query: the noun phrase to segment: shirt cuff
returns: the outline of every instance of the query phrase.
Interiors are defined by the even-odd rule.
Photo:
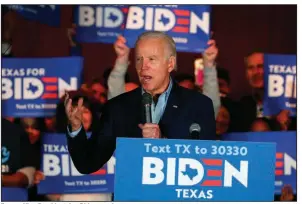
[[[82,125],[78,130],[71,132],[70,133],[69,126],[67,126],[67,131],[69,136],[73,138],[78,135],[79,131],[80,132],[82,128]]]
[[[22,173],[27,177],[28,181],[28,187],[31,187],[33,185],[34,177],[34,176],[36,169],[33,167],[27,166],[29,167],[24,167],[18,170],[18,172],[21,172]]]

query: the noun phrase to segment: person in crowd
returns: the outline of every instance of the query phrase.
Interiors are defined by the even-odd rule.
[[[287,184],[288,185],[284,185],[281,192],[280,201],[297,201],[297,197],[294,193],[292,186]]]
[[[15,12],[10,9],[9,8],[7,5],[1,5],[1,49],[1,56],[4,57],[13,57],[12,44],[12,38],[14,30],[16,26],[15,19]]]
[[[126,39],[122,36],[118,36],[117,40],[114,44],[114,49],[117,56],[113,69],[109,72],[107,83],[108,87],[108,100],[109,100],[125,92],[125,85],[128,81],[129,80],[127,71],[129,63],[129,59],[130,49],[126,44]]]
[[[222,98],[228,97],[231,92],[230,82],[231,82],[229,74],[229,72],[225,69],[221,67],[218,67],[217,70],[217,74],[219,87],[220,97],[224,97]]]
[[[251,126],[251,130],[249,131],[256,132],[266,132],[271,131],[270,122],[268,119],[264,118],[258,118],[255,120],[254,121]]]
[[[36,169],[36,160],[34,160],[34,154],[33,145],[30,143],[29,138],[26,133],[21,126],[13,123],[3,118],[2,118],[1,122],[2,126],[1,134],[2,144],[1,148],[2,158],[2,169],[1,173],[2,181],[1,185],[4,187],[17,187],[26,188],[32,186],[34,178],[34,173]]]
[[[90,88],[93,94],[94,98],[102,104],[105,104],[107,100],[107,91],[103,85],[101,83],[99,79],[94,79],[92,83],[91,84]]]
[[[233,132],[234,127],[236,122],[236,116],[237,118],[236,111],[236,104],[228,97],[221,97],[221,105],[218,114],[216,118],[216,135],[218,140],[223,140],[223,135],[227,133]]]
[[[36,169],[40,169],[41,163],[41,158],[42,160],[41,154],[42,136],[43,136],[42,132],[45,132],[44,119],[45,118],[39,118],[26,117],[22,118],[17,118],[14,123],[20,124],[24,129],[26,132],[29,138],[29,140],[32,145],[33,150],[33,154],[31,159],[35,161],[36,165]],[[28,190],[28,197],[30,201],[36,201],[45,200],[45,197],[42,195],[38,195],[37,191],[37,187],[36,185],[32,185]]]
[[[177,74],[175,77],[175,79],[179,85],[185,88],[190,89],[196,89],[195,82],[195,77],[193,75],[189,74],[185,74],[181,73],[182,74]]]
[[[112,67],[108,67],[107,70],[106,68],[103,74],[103,79],[105,88],[108,90],[108,80],[111,73],[114,68],[116,69],[114,65],[114,67],[110,66]],[[124,79],[125,83],[128,84],[126,83],[131,83],[130,80],[130,76],[128,72],[126,71],[127,72],[123,75],[125,76]],[[108,98],[110,98],[109,96]]]
[[[66,32],[68,41],[69,43],[69,50],[70,56],[82,56],[82,48],[80,43],[76,42],[75,38],[76,30],[76,24],[74,23],[70,26],[72,27],[67,28]]]
[[[231,78],[230,80],[229,72],[225,69],[221,67],[217,67],[217,75],[219,87],[219,91],[221,103],[228,111],[230,115],[231,120],[230,121],[227,132],[236,132],[239,116],[238,116],[240,113],[238,109],[238,102],[234,100],[230,97],[231,91],[231,86],[230,88],[231,82]]]
[[[29,137],[30,143],[34,145],[35,144],[39,143],[41,136],[41,131],[44,131],[44,118],[39,118],[23,117],[25,118],[20,118],[16,119],[16,123],[18,123],[24,128],[27,133]],[[38,147],[38,151],[40,151],[39,149]]]
[[[256,118],[264,118],[263,111],[264,87],[264,54],[261,52],[252,52],[245,58],[246,72],[247,80],[253,91],[253,95],[245,96],[240,100],[240,115],[241,117],[238,122],[239,131],[249,131],[251,125]],[[282,110],[277,116],[271,116],[267,118],[276,123],[281,127],[281,130],[288,130],[291,126],[292,120],[296,119],[290,117],[290,111],[286,110]]]
[[[90,84],[89,82],[85,88],[85,92],[86,91],[93,96],[95,100],[99,101],[99,103],[104,104],[106,103],[107,99],[107,91],[105,87],[102,84],[99,78],[94,78]]]
[[[128,68],[129,62],[129,56],[130,50],[126,44],[126,39],[120,35],[114,45],[115,53],[116,51],[117,56],[114,67],[109,76],[108,81],[108,99],[110,99],[121,94],[125,92],[125,82],[124,78]],[[208,43],[208,47],[203,54],[205,68],[203,93],[212,99],[214,106],[215,116],[217,115],[220,104],[217,77],[216,69],[216,65],[215,61],[218,54],[218,49],[214,40],[210,40]],[[176,76],[175,81],[178,82],[182,87],[189,88],[195,86],[195,81],[194,77],[182,79]]]
[[[216,136],[217,140],[222,140],[223,138],[223,134],[227,133],[228,131],[229,126],[231,118],[230,115],[229,111],[225,106],[221,105],[217,116],[216,119]]]
[[[66,134],[69,152],[78,171],[85,174],[88,174],[96,171],[104,165],[112,155],[115,149],[116,141],[116,137],[121,136],[150,138],[191,139],[189,133],[189,129],[192,123],[198,123],[202,128],[199,138],[207,140],[215,139],[215,118],[212,100],[206,96],[195,91],[189,90],[181,87],[171,79],[170,73],[176,68],[176,49],[174,40],[169,36],[162,32],[154,31],[149,31],[140,35],[136,43],[135,50],[135,61],[137,73],[142,87],[115,97],[107,102],[102,112],[102,115],[97,129],[94,129],[90,138],[88,139],[85,131],[82,126],[82,113],[83,101],[81,98],[76,107],[72,106],[73,100],[66,93],[65,104],[65,109],[69,124],[66,129]],[[153,112],[152,123],[146,123],[146,118],[141,117],[141,112],[142,95],[145,93],[152,98],[152,107]]]
[[[44,118],[45,132],[51,133],[55,133],[56,131],[56,117],[54,116],[50,116],[52,117],[46,117]]]

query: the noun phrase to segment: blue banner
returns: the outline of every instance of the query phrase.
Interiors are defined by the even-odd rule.
[[[2,187],[1,190],[1,201],[4,202],[9,202],[16,201],[14,202],[21,201],[28,201],[28,193],[27,189],[23,188],[6,187]]]
[[[92,42],[114,43],[116,40],[118,35],[121,35],[125,26],[125,22],[129,6],[119,5],[80,5],[75,8],[74,12],[75,22],[77,27],[76,30],[76,38],[77,42],[94,43]]]
[[[297,68],[297,59],[296,55],[276,55],[266,54],[264,60],[264,76],[265,90],[263,106],[264,115],[267,116],[276,115],[282,110],[291,110],[291,116],[296,115],[297,101],[297,80],[296,76]]]
[[[61,12],[61,8],[60,5],[10,5],[9,8],[14,10],[22,16],[27,19],[37,21],[41,23],[53,26],[59,27],[60,25]]]
[[[208,41],[210,37],[210,17],[211,7],[203,5],[204,6],[196,5],[192,6],[178,5],[158,5],[154,6],[151,5],[147,6],[130,6],[129,9],[124,35],[127,40],[127,44],[129,47],[133,47],[139,35],[144,32],[152,30],[164,32],[173,38],[176,44],[177,51],[188,52],[193,52],[200,53],[206,49]]]
[[[80,87],[82,70],[83,65],[81,57],[64,57],[60,58],[2,58],[2,116],[9,117],[46,117],[55,115],[56,108],[60,98],[64,95],[65,90],[76,90]]]
[[[297,136],[296,132],[287,131],[289,132],[260,132],[238,133],[233,133],[224,135],[223,138],[224,140],[239,141],[264,142],[272,142],[276,143],[276,158],[275,181],[275,194],[281,194],[281,190],[283,185],[287,184],[291,185],[296,194],[297,180],[297,170],[296,172],[297,164]],[[260,159],[263,155],[259,153],[257,159]]]
[[[135,139],[117,138],[116,158],[118,162],[116,167],[115,190],[115,201],[147,201],[151,202],[164,201],[240,201],[274,201],[274,177],[276,145],[272,143],[225,142],[217,141],[183,140],[173,140]],[[132,153],[135,148],[136,154]]]
[[[38,194],[52,194],[57,193],[61,194],[68,193],[107,193],[113,192],[115,164],[115,158],[113,155],[104,167],[90,175],[84,175],[79,173],[75,167],[69,155],[67,145],[66,134],[43,134],[42,153],[42,165],[41,170],[45,176],[45,180],[42,180],[38,186]]]

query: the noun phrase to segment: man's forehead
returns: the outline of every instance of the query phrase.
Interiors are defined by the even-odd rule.
[[[149,36],[151,37],[147,37],[140,39],[141,40],[137,41],[136,46],[135,48],[139,48],[141,45],[145,44],[156,45],[155,47],[160,45],[164,45],[165,44],[165,40],[161,38],[155,37],[153,37]]]

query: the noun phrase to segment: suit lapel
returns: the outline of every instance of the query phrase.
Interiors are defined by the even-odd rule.
[[[132,102],[133,106],[133,110],[136,110],[131,113],[135,115],[135,119],[137,123],[138,124],[143,123],[144,119],[143,120],[144,115],[142,103],[142,98],[141,87],[140,87],[135,90],[133,91],[135,91],[133,99],[132,98],[133,104]]]
[[[173,86],[169,96],[165,110],[163,114],[159,123],[160,128],[164,136],[167,135],[168,131],[169,131],[168,128],[172,122],[173,124],[178,114],[182,107],[181,106],[181,97],[179,93],[179,89],[180,89],[179,85],[175,82],[173,82]],[[132,108],[131,114],[134,114],[134,117],[137,125],[141,123],[142,125],[145,121],[144,116],[144,112],[142,104],[142,98],[141,87],[140,87],[135,90],[134,91],[133,99],[131,103],[133,105]]]
[[[174,122],[176,120],[174,120],[177,116],[180,110],[181,106],[181,99],[179,93],[179,86],[177,83],[173,82],[173,86],[168,99],[165,109],[164,113],[159,123],[161,129],[163,134],[165,135],[166,130],[167,132],[167,126],[168,128],[169,124]]]

